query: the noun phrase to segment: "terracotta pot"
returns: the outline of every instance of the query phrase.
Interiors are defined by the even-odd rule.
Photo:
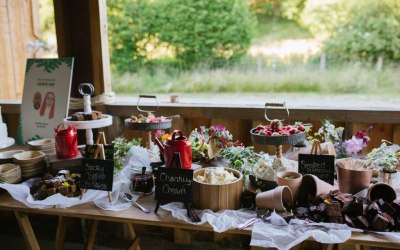
[[[262,208],[273,209],[277,211],[278,212],[283,212],[292,207],[293,203],[293,196],[291,191],[289,187],[287,186],[279,186],[275,188],[275,189],[260,193],[256,196],[256,204],[258,208]]]
[[[391,186],[395,186],[397,181],[397,171],[393,173],[389,173],[381,171],[379,171],[379,176],[378,174],[379,180],[379,182],[385,183]]]
[[[276,177],[276,181],[279,187],[280,186],[287,186],[290,188],[293,195],[293,200],[296,201],[297,201],[298,193],[300,186],[302,182],[302,175],[299,173],[291,171],[285,171],[277,173]],[[284,178],[286,177],[293,177],[292,179]]]
[[[335,190],[335,188],[331,185],[319,179],[317,176],[309,174],[305,174],[307,175],[303,175],[302,182],[301,187],[300,185],[298,196],[298,202],[312,202],[315,198],[325,194],[328,194],[331,190]]]
[[[372,201],[374,201],[382,198],[385,201],[390,203],[394,200],[395,200],[397,196],[395,191],[390,185],[383,183],[377,183],[373,185],[368,189],[368,198]]]
[[[345,193],[349,193],[354,194],[359,192],[364,189],[369,187],[372,176],[372,170],[355,170],[346,168],[346,163],[342,161],[338,161],[337,165],[338,177],[338,183],[340,192]]]

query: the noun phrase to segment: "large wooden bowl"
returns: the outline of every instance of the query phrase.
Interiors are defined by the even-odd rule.
[[[193,200],[195,208],[204,209],[210,209],[215,212],[221,210],[226,209],[235,210],[240,208],[242,191],[243,191],[243,175],[239,171],[228,168],[224,169],[234,174],[238,179],[233,182],[226,184],[209,184],[196,181],[196,177],[199,175],[204,175],[205,168],[194,171],[193,175],[194,179],[193,184]]]

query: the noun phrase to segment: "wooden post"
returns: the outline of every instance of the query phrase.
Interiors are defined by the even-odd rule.
[[[71,92],[72,97],[80,97],[78,90],[79,83],[88,82],[93,83],[97,95],[111,91],[110,74],[108,47],[108,34],[107,25],[106,4],[106,0],[53,0],[54,5],[57,41],[59,57],[75,57],[75,64]]]

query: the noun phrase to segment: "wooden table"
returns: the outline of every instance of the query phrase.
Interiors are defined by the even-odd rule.
[[[181,222],[174,219],[169,212],[160,209],[157,215],[152,212],[148,214],[144,213],[134,206],[129,209],[121,212],[114,212],[102,210],[98,208],[92,203],[88,203],[64,209],[62,208],[36,209],[27,207],[23,204],[15,200],[6,192],[0,193],[0,210],[13,211],[17,219],[26,244],[29,249],[40,249],[36,238],[29,221],[28,214],[38,214],[58,216],[61,221],[66,217],[75,218],[80,218],[89,219],[95,221],[102,221],[121,222],[131,224],[150,225],[164,227],[174,228],[176,234],[180,234],[180,237],[185,236],[190,230],[213,231],[212,227],[208,224],[200,225],[193,225]],[[387,240],[383,236],[375,234],[359,233],[353,233],[352,237],[345,243],[347,244],[377,247],[399,248],[400,246]],[[56,242],[58,248],[62,248],[64,237],[65,227],[63,223],[59,223],[56,235]],[[154,210],[155,202],[153,196],[148,196],[140,200],[143,205]],[[231,229],[225,233],[236,234],[251,235],[251,227],[244,230]]]

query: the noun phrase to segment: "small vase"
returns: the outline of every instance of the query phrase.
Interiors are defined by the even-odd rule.
[[[385,183],[393,187],[394,188],[396,188],[397,180],[397,172],[391,173],[380,171],[379,174],[379,182]]]

